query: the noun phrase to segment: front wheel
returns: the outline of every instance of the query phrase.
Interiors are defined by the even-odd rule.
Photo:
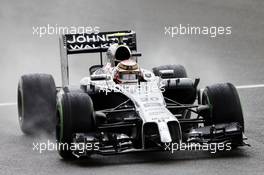
[[[61,99],[58,101],[57,110],[57,117],[56,134],[56,138],[59,144],[59,153],[62,158],[66,159],[70,159],[77,158],[73,154],[70,147],[73,143],[73,138],[74,134],[79,133],[87,133],[95,131],[94,117],[94,113],[93,104],[91,99],[88,94],[84,93],[73,92],[69,92],[63,94]]]
[[[204,90],[202,96],[202,104],[207,105],[209,105],[210,111],[203,116],[205,120],[205,125],[209,125],[225,123],[230,123],[234,122],[238,123],[241,127],[242,132],[244,132],[244,121],[242,109],[238,93],[234,85],[230,83],[226,83],[222,84],[216,84],[211,86],[207,86]],[[235,141],[237,143],[242,143],[243,139],[242,133]],[[235,148],[236,147],[234,143],[233,148]]]

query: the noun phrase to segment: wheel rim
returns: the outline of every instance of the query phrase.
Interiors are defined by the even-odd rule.
[[[204,91],[203,93],[202,100],[202,104],[204,105],[208,105],[209,107],[209,111],[210,109],[209,115],[203,116],[205,121],[205,123],[206,125],[211,124],[212,120],[212,109],[213,107],[211,103],[210,102],[210,101],[207,91]]]
[[[18,118],[20,126],[22,125],[23,121],[23,115],[24,111],[23,106],[23,100],[21,88],[19,85],[18,90],[17,102],[18,112]]]
[[[62,141],[63,133],[63,111],[62,106],[60,103],[57,107],[56,118],[56,137],[57,141],[61,142]]]

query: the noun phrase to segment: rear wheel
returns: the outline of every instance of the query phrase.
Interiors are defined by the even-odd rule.
[[[166,97],[183,104],[191,104],[195,101],[196,97],[196,87],[193,86],[193,85],[182,88],[177,88],[175,85],[175,88],[172,88],[172,87],[168,89],[165,88],[165,90],[163,94]],[[153,72],[156,76],[160,76],[160,71],[163,70],[173,70],[173,74],[169,75],[171,76],[166,76],[166,79],[179,78],[188,78],[186,70],[183,65],[164,65],[162,66],[155,67],[151,70],[153,70]]]
[[[67,159],[71,159],[76,157],[72,154],[72,150],[70,150],[70,146],[72,145],[73,137],[75,133],[87,133],[95,131],[94,116],[93,104],[91,99],[88,94],[84,93],[72,92],[64,93],[61,100],[59,102],[57,108],[57,114],[56,137],[59,144],[59,153],[62,158]]]
[[[32,135],[39,134],[44,131],[44,132],[51,133],[55,128],[56,104],[56,88],[55,83],[51,75],[45,74],[28,74],[21,77],[18,85],[17,100],[18,111],[19,121],[20,126],[23,133]]]
[[[157,76],[161,75],[160,74],[160,71],[163,70],[171,70],[175,71],[172,73],[174,74],[167,78],[187,78],[187,73],[185,68],[183,67],[185,66],[179,65],[164,65],[162,66],[155,67],[152,69],[154,74]]]

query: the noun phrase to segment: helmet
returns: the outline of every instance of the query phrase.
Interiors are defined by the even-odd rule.
[[[131,57],[131,51],[129,47],[125,45],[118,45],[117,43],[112,45],[108,48],[106,55],[107,53],[107,58],[109,59],[113,66],[117,66],[117,64],[124,60],[130,59]]]
[[[139,77],[141,76],[141,72],[139,67],[137,63],[133,60],[129,59],[127,60],[121,61],[116,67],[116,69],[114,77],[114,81],[117,83],[134,83],[138,82]]]

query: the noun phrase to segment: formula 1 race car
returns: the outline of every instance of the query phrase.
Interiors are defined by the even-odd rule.
[[[170,143],[184,144],[204,144],[229,143],[232,149],[244,145],[244,121],[239,97],[236,89],[231,83],[217,84],[209,86],[202,90],[197,88],[199,80],[188,78],[185,68],[181,65],[167,65],[156,67],[151,71],[141,68],[138,63],[138,57],[142,56],[137,51],[136,34],[132,31],[117,31],[113,32],[104,32],[88,34],[66,34],[61,36],[60,41],[62,81],[62,87],[56,87],[52,76],[47,74],[28,74],[21,77],[18,87],[18,110],[20,127],[23,132],[31,135],[44,131],[48,133],[56,132],[56,138],[59,145],[59,154],[64,158],[70,158],[100,154],[104,155],[144,151],[164,151]],[[101,64],[91,66],[89,70],[90,76],[83,78],[77,88],[69,85],[68,55],[83,53],[96,53],[100,53]],[[106,51],[106,59],[103,65],[103,55]],[[82,150],[78,149],[80,145],[85,146]]]

